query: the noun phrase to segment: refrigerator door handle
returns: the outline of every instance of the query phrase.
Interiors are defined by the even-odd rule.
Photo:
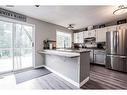
[[[122,56],[114,55],[105,55],[108,56],[113,57],[124,58],[126,59],[127,57],[126,56]]]

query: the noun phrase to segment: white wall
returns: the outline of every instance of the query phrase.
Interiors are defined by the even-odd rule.
[[[31,18],[27,18],[27,23],[34,24],[35,26],[35,67],[37,67],[43,65],[43,60],[41,55],[37,53],[38,50],[42,50],[43,48],[43,40],[47,39],[47,38],[51,40],[56,40],[56,30],[59,30],[64,31],[70,33],[72,33],[72,31],[65,28],[61,26],[49,23],[35,19]]]

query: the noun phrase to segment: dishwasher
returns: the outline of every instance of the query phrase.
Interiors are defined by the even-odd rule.
[[[106,53],[105,50],[94,50],[94,64],[106,65],[105,64]]]

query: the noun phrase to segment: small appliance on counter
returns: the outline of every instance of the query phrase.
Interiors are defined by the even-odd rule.
[[[96,47],[96,41],[95,43],[96,39],[95,37],[90,37],[88,38],[84,38],[84,44],[85,48],[92,48]]]
[[[97,48],[100,49],[106,49],[106,42],[98,42],[97,44]]]
[[[43,43],[43,49],[56,49],[56,41],[50,40],[44,40]]]
[[[77,49],[84,48],[84,44],[78,43],[74,43],[73,46],[74,49]]]

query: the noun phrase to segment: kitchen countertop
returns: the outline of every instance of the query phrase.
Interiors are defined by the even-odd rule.
[[[39,53],[53,55],[55,55],[67,57],[73,58],[74,57],[79,57],[80,55],[80,53],[87,53],[91,51],[84,49],[77,50],[67,49],[59,49],[51,50],[45,49],[47,50],[42,50],[37,52]]]
[[[88,47],[90,48],[85,48],[83,49],[88,49],[99,50],[104,50],[105,51],[107,49],[103,49],[102,47],[102,49],[94,47],[95,48],[92,47]]]

